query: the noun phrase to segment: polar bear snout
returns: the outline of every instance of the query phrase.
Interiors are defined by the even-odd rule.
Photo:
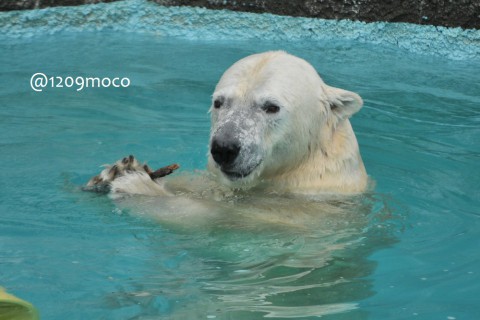
[[[223,170],[228,168],[232,166],[238,155],[240,151],[240,145],[238,141],[229,140],[221,139],[213,139],[210,152],[212,156],[215,161]]]
[[[236,181],[248,177],[259,165],[262,161],[262,152],[259,146],[260,140],[258,130],[250,121],[244,122],[239,120],[234,122],[228,120],[220,122],[213,131],[210,142],[210,161],[211,169],[218,170],[222,173],[222,175],[230,181]],[[247,123],[251,126],[246,125]]]

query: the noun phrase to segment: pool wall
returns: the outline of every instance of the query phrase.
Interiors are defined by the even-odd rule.
[[[214,9],[227,9],[231,10],[261,13],[271,13],[281,15],[322,18],[327,19],[348,19],[369,22],[375,21],[398,22],[404,22],[442,26],[480,29],[480,1],[474,0],[458,0],[454,1],[440,0],[426,0],[422,1],[414,0],[395,1],[375,0],[342,0],[320,1],[303,0],[289,1],[265,0],[245,0],[241,1],[225,0],[150,0],[165,6],[193,6]],[[53,6],[67,6],[105,2],[111,2],[117,0],[20,0],[16,1],[0,1],[0,10],[10,10],[43,8]]]
[[[103,31],[107,30],[127,32],[147,32],[166,37],[181,37],[186,39],[217,40],[302,41],[315,41],[324,40],[331,41],[354,40],[361,43],[378,44],[411,52],[444,57],[459,60],[480,59],[480,30],[417,25],[406,23],[392,23],[380,22],[368,23],[356,21],[282,16],[270,14],[259,14],[221,10],[212,10],[195,7],[172,7],[160,6],[147,0],[128,0],[118,2],[72,7],[60,7],[37,10],[13,11],[0,13],[0,37],[17,38],[34,38],[38,35],[70,31]]]

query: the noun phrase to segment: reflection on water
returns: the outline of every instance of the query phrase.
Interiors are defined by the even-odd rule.
[[[301,197],[286,198],[274,195],[230,195],[221,201],[210,203],[222,209],[216,214],[203,217],[204,223],[198,224],[199,217],[172,222],[170,214],[162,211],[171,208],[167,199],[139,197],[128,197],[117,204],[131,215],[140,215],[155,219],[166,230],[152,238],[144,239],[152,250],[147,277],[120,284],[117,291],[107,296],[108,306],[115,310],[128,310],[140,319],[156,319],[161,315],[162,319],[260,319],[264,317],[285,318],[304,318],[331,315],[359,319],[366,317],[366,313],[357,308],[357,303],[373,294],[370,277],[376,264],[368,259],[373,252],[389,246],[396,241],[395,234],[402,230],[404,214],[396,208],[395,212],[381,195],[370,194],[348,198],[320,199]]]

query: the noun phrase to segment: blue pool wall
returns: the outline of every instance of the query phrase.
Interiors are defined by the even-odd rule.
[[[293,0],[286,1],[270,0],[244,0],[240,1],[232,0],[148,0],[162,5],[171,6],[184,6],[203,7],[211,9],[225,9],[239,11],[262,13],[266,12],[281,15],[330,19],[347,19],[370,22],[375,21],[404,22],[452,27],[461,27],[465,29],[480,29],[480,2],[476,0],[449,1],[441,0],[408,0],[396,1],[374,0],[331,0],[327,1]],[[23,0],[21,1],[0,1],[0,11],[11,10],[37,9],[54,6],[71,6],[89,4],[101,2],[112,2],[121,0]]]
[[[33,38],[41,34],[54,34],[62,32],[98,31],[145,32],[152,33],[162,37],[180,37],[186,39],[217,40],[263,40],[286,41],[353,40],[362,43],[389,45],[410,52],[444,57],[457,60],[480,59],[480,30],[442,27],[404,23],[373,22],[369,23],[347,20],[332,20],[283,16],[268,14],[260,14],[222,10],[215,10],[193,7],[166,7],[144,0],[128,0],[119,2],[94,4],[74,7],[55,7],[38,10],[0,12],[0,41],[2,37],[15,38]]]

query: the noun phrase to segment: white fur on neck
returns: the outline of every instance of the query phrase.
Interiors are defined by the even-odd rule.
[[[268,184],[276,187],[280,187],[286,191],[304,193],[316,192],[321,191],[328,192],[351,193],[359,193],[366,190],[368,179],[364,165],[359,152],[359,147],[349,120],[345,119],[336,125],[336,128],[330,128],[330,134],[324,133],[323,139],[331,139],[331,143],[319,143],[319,148],[313,152],[300,164],[296,168],[276,177],[269,179]]]

